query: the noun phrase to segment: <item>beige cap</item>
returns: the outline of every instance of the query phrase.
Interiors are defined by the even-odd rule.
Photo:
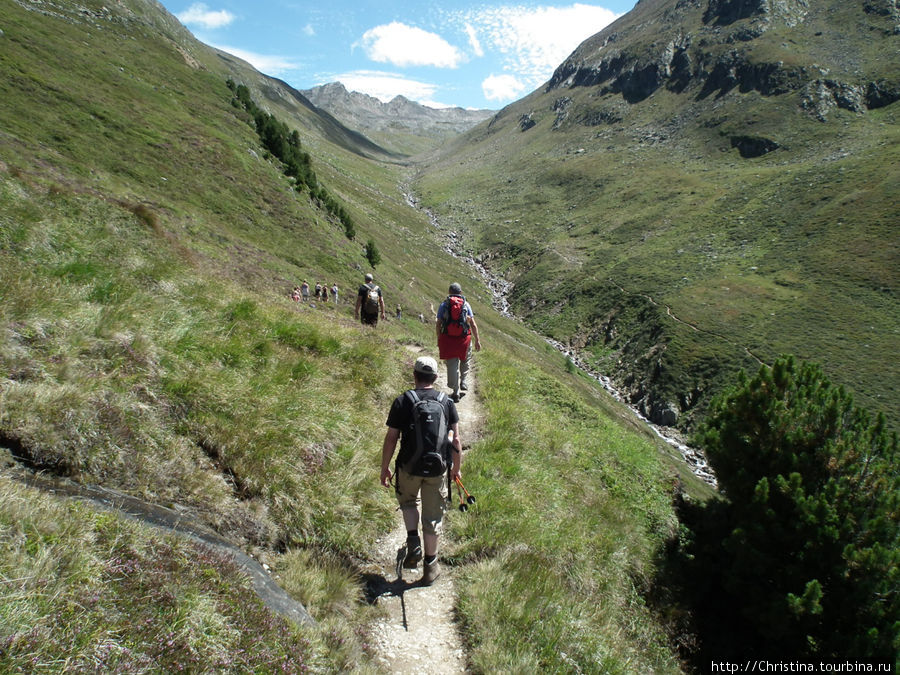
[[[438,368],[436,360],[433,357],[423,356],[416,359],[414,367],[414,372],[425,374],[434,375],[438,375]]]

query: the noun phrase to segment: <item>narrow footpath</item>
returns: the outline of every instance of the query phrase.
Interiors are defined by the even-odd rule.
[[[426,672],[433,674],[458,674],[467,672],[464,647],[454,619],[454,609],[456,602],[454,567],[441,564],[441,575],[431,587],[419,585],[423,565],[416,570],[403,570],[401,564],[405,550],[406,532],[399,509],[394,530],[378,542],[372,563],[362,571],[369,579],[369,589],[375,603],[385,610],[385,615],[371,629],[378,662],[389,672],[401,675]],[[476,395],[472,371],[468,377],[470,389],[457,405],[460,418],[459,426],[463,449],[462,476],[466,475],[466,452],[479,433],[481,412]],[[440,390],[447,391],[443,373],[435,384]],[[445,529],[448,517],[454,518],[449,511],[445,517]]]

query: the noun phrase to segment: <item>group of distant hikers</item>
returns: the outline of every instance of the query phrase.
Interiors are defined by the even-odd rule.
[[[334,304],[338,303],[339,288],[336,283],[333,283],[330,289],[326,283],[319,282],[315,284],[314,293],[314,298],[319,301],[328,302],[330,293],[331,300]],[[292,290],[291,295],[291,299],[296,302],[310,302],[310,285],[305,279],[300,286],[295,286]]]
[[[393,401],[386,423],[388,428],[383,442],[380,479],[383,486],[393,485],[407,531],[406,551],[402,565],[406,569],[417,569],[419,561],[424,561],[420,585],[431,585],[441,574],[437,556],[443,516],[448,504],[452,484],[460,479],[462,446],[459,430],[459,417],[456,405],[467,392],[472,353],[482,348],[473,311],[458,283],[451,283],[447,295],[435,314],[435,328],[439,357],[446,365],[448,394],[433,387],[439,375],[437,361],[428,355],[417,358],[413,368],[414,388],[406,391]],[[366,274],[364,282],[358,287],[354,315],[363,325],[374,326],[386,317],[383,293],[371,274]],[[305,282],[290,295],[297,301],[309,301],[309,285]],[[330,289],[317,283],[316,297],[323,295],[326,302]],[[337,302],[338,289],[336,283],[331,290],[333,301]],[[392,472],[391,463],[399,441],[400,447]],[[397,318],[401,316],[401,307],[397,305]],[[422,532],[419,537],[420,519]]]

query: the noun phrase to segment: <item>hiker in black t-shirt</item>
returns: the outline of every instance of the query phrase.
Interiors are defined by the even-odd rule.
[[[385,308],[381,288],[374,284],[372,273],[365,274],[365,283],[359,287],[358,292],[355,310],[355,317],[361,320],[363,324],[376,326],[379,315],[385,320]]]
[[[447,471],[451,482],[460,476],[461,452],[458,424],[458,415],[454,402],[445,394],[434,389],[433,384],[438,375],[437,361],[430,357],[419,357],[414,366],[415,389],[396,397],[388,416],[387,423],[388,428],[382,448],[381,482],[386,488],[393,478],[397,497],[407,531],[407,554],[403,563],[404,568],[415,569],[424,552],[422,585],[430,585],[440,573],[437,561],[438,542],[448,495],[445,479]],[[440,427],[444,437],[423,455],[423,416],[417,410],[423,400],[433,407],[435,402],[443,408],[444,418]],[[444,464],[432,469],[425,459],[435,453],[443,453]],[[399,439],[401,443],[395,466],[396,475],[391,472],[390,464]],[[417,500],[420,496],[421,502],[422,542],[418,537],[419,515]],[[415,420],[420,420],[420,429],[415,428]]]

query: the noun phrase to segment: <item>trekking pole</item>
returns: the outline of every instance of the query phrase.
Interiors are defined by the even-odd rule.
[[[474,496],[470,494],[463,484],[460,478],[457,476],[455,480],[458,486],[459,490],[459,496],[462,503],[462,493],[464,492],[466,496],[466,502],[469,504],[473,504],[477,501]]]
[[[458,507],[461,512],[464,512],[468,510],[468,505],[463,499],[463,494],[460,489],[458,492],[459,499],[459,503]]]

